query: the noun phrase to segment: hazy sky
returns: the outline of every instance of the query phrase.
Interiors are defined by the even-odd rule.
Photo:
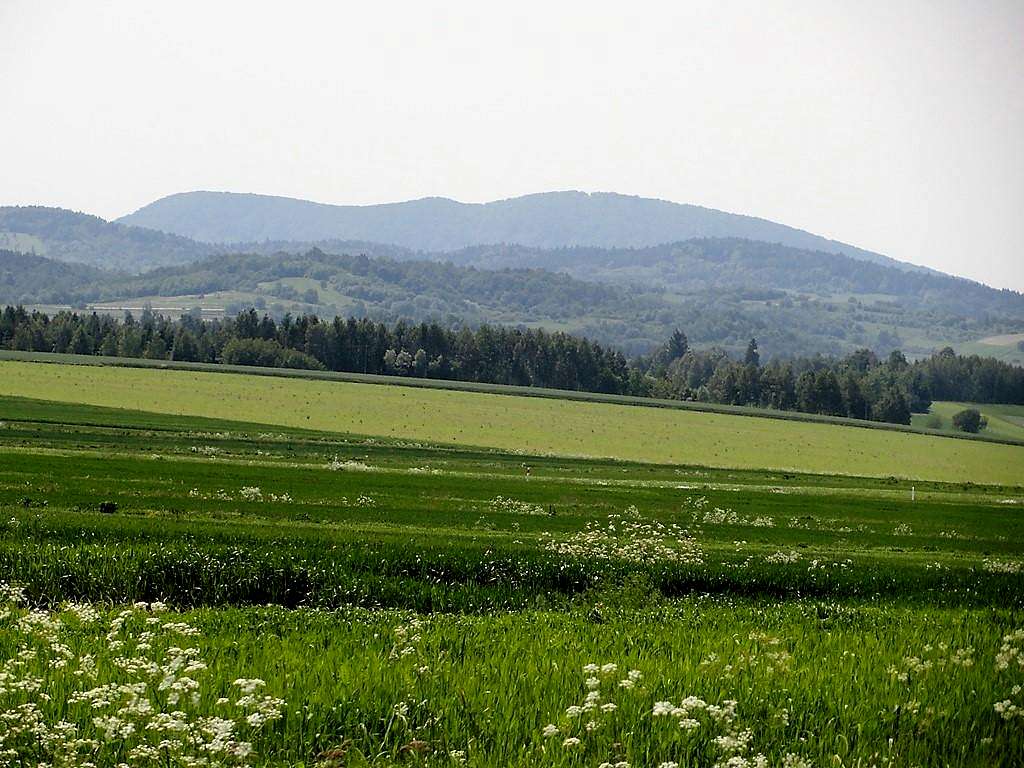
[[[1024,291],[1024,2],[707,2],[626,3],[512,2],[253,2],[0,0],[0,204],[47,204],[116,217],[169,193],[198,189],[252,191],[340,203],[373,203],[436,195],[477,202],[540,191],[574,189],[638,194],[761,216],[903,259]]]

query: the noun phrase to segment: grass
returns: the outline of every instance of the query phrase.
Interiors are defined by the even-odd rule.
[[[534,612],[490,617],[438,615],[418,619],[398,612],[347,610],[324,612],[247,609],[203,610],[169,618],[188,621],[200,634],[190,641],[208,668],[192,674],[198,684],[197,701],[174,705],[185,723],[212,712],[229,717],[240,692],[232,681],[261,674],[260,694],[281,699],[280,717],[258,728],[238,728],[260,755],[259,765],[378,765],[596,766],[605,761],[655,766],[671,760],[684,765],[709,765],[728,754],[714,738],[750,729],[750,754],[761,753],[780,766],[785,754],[799,754],[807,765],[1015,765],[1024,757],[1018,723],[1001,721],[990,704],[1007,693],[1015,674],[992,671],[1002,632],[1015,626],[1010,615],[934,610],[923,612],[865,607],[776,606],[697,599],[623,614],[612,610],[599,622],[581,612]],[[654,702],[680,703],[689,696],[711,703],[736,702],[733,722],[714,722],[699,709],[692,713],[702,724],[694,733],[680,729],[677,716],[653,717]],[[96,629],[76,630],[69,646],[74,659],[66,670],[46,670],[44,654],[28,667],[68,691],[81,687],[74,677],[80,653],[94,653],[108,623],[101,619]],[[585,664],[617,664],[617,672],[599,675],[601,704],[615,703],[615,710],[568,718],[566,708],[584,702]],[[133,679],[113,666],[118,653],[98,654],[99,681]],[[104,742],[106,764],[114,764],[138,738]],[[927,658],[934,666],[900,679],[907,652]],[[178,640],[158,634],[146,656],[162,661],[164,648]],[[616,686],[633,669],[642,676],[631,690]],[[967,646],[972,648],[968,668],[949,661]],[[0,646],[14,652],[9,623]],[[121,632],[131,650],[140,630]],[[570,735],[582,739],[579,747],[562,745]],[[557,736],[543,736],[547,724],[559,729]]]
[[[715,413],[821,424],[853,426],[860,428],[934,435],[935,431],[930,428],[825,415],[771,409],[757,406],[742,406],[535,387],[348,372],[290,369],[207,363],[111,357],[95,355],[0,350],[0,361],[30,362],[56,364],[223,373],[323,381],[389,385],[420,389],[435,389],[621,405],[629,405],[706,413]],[[1024,441],[1002,439],[983,434],[970,434],[959,432],[944,432],[946,436],[969,440],[1024,445]]]
[[[934,402],[928,414],[918,414],[913,417],[914,425],[923,427],[927,426],[931,416],[938,416],[941,420],[943,431],[953,431],[952,419],[955,414],[967,408],[977,408],[988,420],[988,425],[983,432],[991,436],[1009,440],[1024,440],[1024,406],[1018,405],[961,403],[953,402]]]
[[[976,355],[995,358],[1011,364],[1024,365],[1024,351],[1017,344],[1024,339],[1024,334],[1018,333],[1016,334],[1005,334],[974,341],[955,343],[951,346],[960,354],[967,355]]]
[[[140,406],[159,393],[218,394],[226,405],[201,416],[46,399],[46,383],[36,379],[36,399],[0,395],[0,581],[22,586],[24,605],[0,589],[0,739],[10,764],[184,766],[197,755],[230,765],[592,767],[608,764],[753,767],[759,754],[768,766],[1017,766],[1024,760],[1020,689],[1024,681],[1024,611],[1024,493],[1020,473],[998,485],[563,456],[530,456],[489,448],[277,425],[265,399],[241,421],[223,390],[204,390],[187,372],[74,369],[167,377],[168,389],[131,378]],[[37,365],[80,402],[107,380],[57,378],[71,369]],[[209,379],[282,385],[355,386],[202,373]],[[909,438],[913,435],[766,420],[767,424]],[[934,438],[934,444],[1005,449],[1009,446]],[[595,706],[573,715],[592,689],[599,691]],[[615,670],[584,672],[587,664],[616,664]]]
[[[695,464],[713,467],[754,468],[987,483],[1015,482],[1024,464],[1024,447],[959,440],[894,431],[713,413],[432,389],[190,371],[53,365],[0,361],[0,394],[190,416],[248,422],[258,421],[278,426],[521,452],[528,455],[574,455],[656,463]]]

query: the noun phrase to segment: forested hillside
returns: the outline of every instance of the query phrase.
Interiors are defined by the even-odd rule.
[[[617,284],[596,282],[534,268],[488,269],[431,261],[372,258],[362,254],[328,254],[316,249],[300,254],[213,256],[194,264],[156,269],[137,276],[86,270],[39,257],[0,254],[0,264],[11,264],[0,272],[0,302],[51,306],[133,302],[208,308],[229,315],[253,305],[278,317],[287,312],[362,316],[380,320],[436,320],[473,326],[485,323],[537,326],[577,333],[619,348],[631,356],[652,351],[676,327],[686,327],[694,343],[741,353],[750,337],[758,337],[765,358],[819,353],[841,355],[864,346],[883,356],[897,347],[916,357],[951,343],[1019,329],[1024,323],[1021,296],[950,278],[908,273],[857,263],[868,272],[862,276],[844,257],[794,252],[794,260],[806,259],[809,283],[822,286],[822,293],[772,287],[773,275],[785,269],[756,259],[758,245],[737,241],[701,241],[677,246],[691,262],[700,287],[688,290],[659,279],[639,279],[642,262],[630,269],[622,252],[613,253],[624,262],[607,261],[593,271],[599,277],[604,269],[630,273]],[[701,261],[713,261],[716,247],[726,248],[729,255],[720,284],[700,283]],[[853,293],[857,290],[885,287],[902,295]],[[835,293],[823,292],[827,283]]]
[[[0,248],[47,257],[54,260],[87,264],[105,269],[136,272],[158,266],[189,263],[211,253],[214,249],[186,238],[149,229],[108,222],[98,217],[63,209],[38,206],[0,207]]]
[[[517,245],[476,246],[448,254],[431,256],[460,264],[471,264],[485,268],[541,268],[565,272],[580,278],[622,285],[659,285],[667,289],[684,293],[713,289],[755,288],[805,292],[820,295],[882,295],[909,301],[915,306],[934,305],[958,314],[971,315],[1004,311],[1015,317],[1024,317],[1024,296],[1014,291],[993,289],[980,283],[933,272],[911,272],[877,264],[873,264],[819,250],[803,250],[777,244],[737,238],[705,238],[641,248],[611,249],[579,247],[548,250],[525,248]]]
[[[89,265],[63,262],[9,250],[0,250],[0,302],[23,303],[74,304],[80,301],[85,286],[100,285],[116,279],[114,275]]]

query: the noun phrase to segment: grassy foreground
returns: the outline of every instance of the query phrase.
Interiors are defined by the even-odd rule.
[[[989,485],[554,456],[532,457],[491,449],[342,434],[269,424],[275,412],[251,410],[249,421],[225,420],[215,407],[204,417],[42,400],[0,396],[0,753],[0,766],[319,766],[329,768],[467,765],[479,768],[846,768],[874,766],[1019,766],[1024,758],[1024,492],[1020,479]],[[932,438],[955,446],[1012,447]]]
[[[635,461],[743,468],[766,468],[835,474],[890,476],[961,482],[1004,483],[1019,479],[1024,462],[1024,446],[999,445],[898,432],[740,416],[438,390],[226,374],[37,364],[0,361],[0,394],[201,417],[466,446],[487,447],[524,453],[603,457]]]
[[[47,615],[47,634],[18,630],[30,614],[14,609],[0,623],[0,648],[7,657],[36,651],[11,681],[40,680],[60,702],[42,702],[32,713],[45,723],[61,717],[79,726],[79,739],[52,737],[66,753],[105,765],[177,765],[194,753],[223,765],[422,766],[719,766],[1020,765],[1024,755],[1020,718],[1004,719],[993,705],[1008,699],[1022,678],[1020,667],[997,668],[1012,617],[978,612],[792,604],[777,606],[689,598],[664,607],[609,612],[601,620],[582,612],[526,612],[501,616],[411,615],[388,611],[339,610],[221,609],[178,615],[147,607],[91,613],[77,607]],[[28,734],[25,721],[11,727],[4,742],[31,760],[52,760],[52,753]],[[1019,653],[1023,639],[1008,646]]]

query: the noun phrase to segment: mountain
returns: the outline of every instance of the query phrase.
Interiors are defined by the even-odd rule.
[[[308,242],[333,239],[372,241],[423,251],[452,251],[479,244],[510,243],[545,249],[577,246],[614,247],[641,247],[705,237],[736,237],[850,256],[855,259],[911,270],[925,269],[768,220],[660,200],[608,193],[558,192],[536,194],[481,204],[468,204],[438,197],[381,205],[353,206],[330,205],[289,198],[249,194],[199,191],[170,195],[118,220],[122,223],[154,229],[212,243],[227,243],[268,240]]]
[[[191,262],[210,254],[213,248],[184,237],[148,229],[106,221],[98,217],[64,209],[38,206],[0,207],[0,248],[42,256],[59,261],[81,263],[102,268],[135,272],[154,267]]]
[[[323,239],[317,248],[287,239],[213,244],[56,208],[0,208],[0,301],[40,305],[103,305],[111,312],[148,303],[168,311],[201,309],[210,317],[253,306],[281,317],[284,313],[352,314],[384,320],[402,319],[540,326],[583,334],[635,354],[660,345],[676,326],[684,329],[695,345],[719,345],[741,354],[750,338],[756,336],[766,357],[846,352],[868,346],[883,354],[898,346],[911,355],[927,354],[936,348],[1018,333],[1024,328],[1024,295],[967,280],[832,252],[826,241],[798,232],[824,246],[811,249],[740,237],[702,237],[643,246],[610,247],[579,245],[549,248],[515,243],[430,250],[363,239]],[[559,193],[478,206],[435,200],[362,209],[323,209],[378,216],[377,229],[344,232],[345,237],[381,237],[396,207],[411,227],[407,206],[435,206],[474,218],[483,210],[492,221],[465,225],[466,237],[488,237],[517,219],[501,206],[546,208],[551,216],[519,217],[512,237],[543,239],[579,226],[592,214],[550,218],[571,202],[591,213],[595,206],[665,206],[671,211],[688,207],[621,196]],[[453,233],[453,218],[440,217],[424,237],[436,244]],[[268,207],[268,223],[279,199],[216,194],[231,205],[251,199]],[[593,239],[606,238],[616,229],[610,218],[591,217]],[[246,235],[227,218],[208,221],[233,236]],[[310,211],[302,201],[284,201],[298,211]]]

